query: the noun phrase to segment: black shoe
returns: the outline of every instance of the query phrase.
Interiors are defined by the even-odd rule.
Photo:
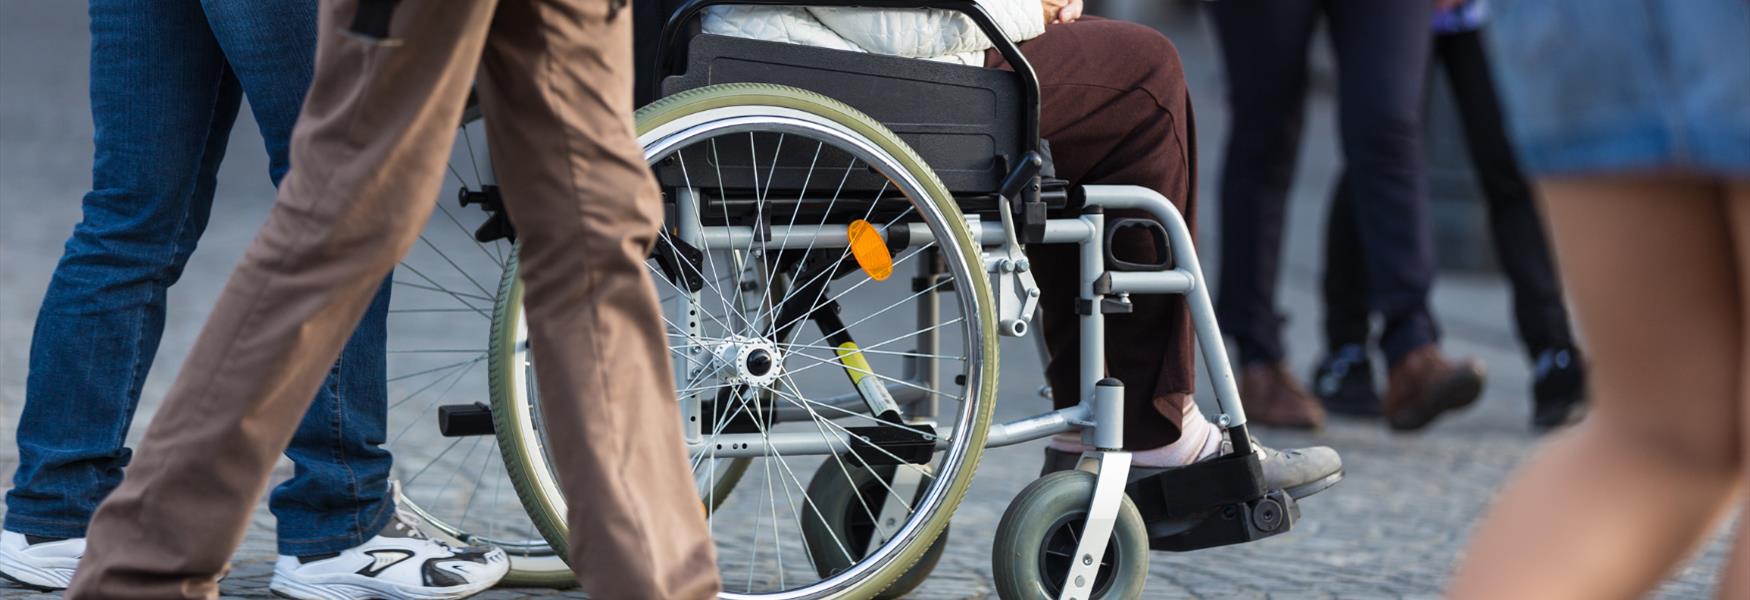
[[[1534,401],[1532,425],[1535,430],[1544,432],[1579,421],[1585,410],[1585,381],[1584,370],[1578,350],[1570,347],[1548,349],[1540,352],[1535,359],[1533,391]]]
[[[1382,402],[1374,384],[1372,365],[1363,346],[1351,344],[1340,347],[1316,366],[1311,379],[1312,390],[1321,400],[1328,412],[1353,417],[1379,417],[1382,413]]]

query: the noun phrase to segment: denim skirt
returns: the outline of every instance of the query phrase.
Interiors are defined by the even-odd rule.
[[[1611,170],[1687,170],[1735,178],[1750,177],[1750,0],[1494,0],[1492,22],[1485,28],[1510,132],[1525,168],[1536,175],[1573,174]]]

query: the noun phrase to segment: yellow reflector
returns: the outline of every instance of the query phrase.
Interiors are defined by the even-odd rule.
[[[852,254],[862,270],[876,281],[883,281],[891,276],[893,264],[892,257],[884,241],[875,227],[866,220],[858,219],[848,226],[847,233]]]
[[[847,367],[847,371],[854,384],[860,384],[863,379],[873,373],[872,368],[860,351],[857,345],[853,342],[846,342],[837,346],[835,352],[842,364]]]

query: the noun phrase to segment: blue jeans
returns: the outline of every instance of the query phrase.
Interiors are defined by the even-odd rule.
[[[243,97],[247,95],[270,158],[270,177],[276,186],[288,168],[288,142],[313,72],[317,0],[207,0],[199,3],[91,0],[91,99],[95,129],[94,189],[83,198],[83,213],[54,272],[36,322],[31,348],[26,403],[17,434],[21,462],[6,500],[5,530],[40,536],[81,538],[97,505],[118,485],[132,452],[122,445],[163,331],[167,289],[177,281],[208,220],[220,163]],[[286,454],[296,463],[295,476],[272,493],[270,505],[279,523],[279,552],[294,555],[322,554],[355,546],[379,532],[394,513],[387,485],[392,458],[382,445],[386,437],[385,336],[390,286],[385,281],[301,423]]]
[[[1684,170],[1718,176],[1750,178],[1750,71],[1743,58],[1750,55],[1750,3],[1743,0],[1688,0],[1674,3],[1645,0],[1497,0],[1492,6],[1494,21],[1485,31],[1501,86],[1508,124],[1522,161],[1533,175],[1568,175],[1615,171]]]

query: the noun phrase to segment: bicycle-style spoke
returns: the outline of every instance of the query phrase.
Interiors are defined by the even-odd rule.
[[[857,350],[862,351],[878,348],[923,334],[928,333],[965,322],[963,317],[958,317],[952,320],[945,321],[936,325],[865,346],[860,346]],[[820,365],[810,365],[802,368],[788,371],[793,375],[803,371],[815,368]]]
[[[808,344],[817,343],[828,339],[837,334],[847,332],[852,328],[900,306],[904,306],[907,301],[914,300],[927,294],[939,291],[947,285],[948,280],[944,279],[934,284],[880,310],[863,318],[832,331],[825,332],[818,338]],[[803,315],[805,317],[822,306],[832,303],[854,291],[863,284],[874,279],[867,279],[836,295]],[[894,264],[898,265],[919,253],[913,252]],[[786,323],[784,327],[800,322],[799,318]]]
[[[494,214],[489,211],[454,207],[459,189],[478,194],[491,185],[490,158],[471,136],[472,124],[457,130],[443,192],[431,200],[435,213],[418,236],[418,241],[396,268],[390,300],[386,355],[387,412],[383,446],[395,456],[392,470],[399,489],[398,509],[433,536],[444,540],[494,543],[510,552],[513,575],[530,568],[546,577],[558,577],[566,572],[526,515],[514,508],[518,503],[505,463],[490,432],[439,428],[439,409],[472,408],[492,397],[485,367],[493,355],[493,324],[504,270],[512,265],[509,239],[481,242],[474,232]],[[546,560],[545,567],[530,567],[526,560]],[[476,412],[461,423],[474,423],[482,415]]]
[[[918,558],[924,532],[939,530],[968,480],[986,404],[968,391],[987,388],[981,376],[985,320],[969,276],[984,276],[978,257],[938,239],[963,239],[963,224],[943,202],[929,174],[862,139],[855,128],[803,124],[767,130],[740,120],[672,122],[671,134],[640,133],[665,199],[665,223],[655,243],[662,256],[645,261],[657,293],[677,396],[687,428],[693,475],[718,552],[726,595],[739,598],[786,592],[810,598],[879,569],[900,569]],[[499,342],[519,357],[512,424],[536,432],[509,450],[546,474],[536,478],[547,524],[562,523],[563,494],[554,484],[546,436],[565,434],[545,431],[528,347]],[[854,275],[850,237],[826,234],[861,219],[894,246],[882,263],[907,274],[876,280],[869,271]],[[484,512],[491,487],[468,488],[468,478],[492,477],[496,469],[461,446],[443,459],[466,467],[451,493],[466,514]],[[941,452],[919,452],[860,437],[879,431],[933,440]],[[842,310],[845,319],[811,334],[801,331],[818,311]],[[444,357],[467,346],[431,344],[406,348],[409,357]],[[478,308],[487,306],[461,278],[455,301]],[[422,403],[451,383],[445,370],[426,377],[447,378],[420,396]],[[526,330],[519,308],[499,329]],[[429,285],[430,269],[406,277],[413,284]],[[929,237],[902,235],[921,224],[929,227]],[[930,279],[914,289],[911,269]],[[513,471],[524,467],[507,459],[502,465]],[[847,338],[875,344],[838,345]],[[944,375],[959,385],[941,386]]]
[[[849,441],[844,441],[844,452],[832,451],[828,456],[837,466],[847,481],[854,481],[854,478],[841,457],[848,454],[857,459],[863,469],[877,475],[873,478],[882,484],[889,494],[904,506],[909,514],[913,509],[906,499],[899,497],[897,493],[860,454],[854,451]],[[837,436],[826,431],[827,427],[836,427],[843,433],[849,435],[849,430],[820,416],[806,403],[796,403],[808,411],[812,421],[831,448],[830,440]],[[872,510],[860,493],[855,493],[860,504],[871,521],[878,521],[879,511]],[[887,454],[901,465],[914,468],[914,466],[894,455],[877,445],[869,445]],[[774,393],[789,398],[794,404],[799,396],[793,396],[774,387]],[[793,382],[781,378],[780,383],[799,393]],[[858,557],[847,555],[846,558],[854,560]]]
[[[928,476],[928,472],[908,462],[877,444],[868,444],[867,447],[875,449],[900,464],[916,470],[921,474]],[[820,418],[818,414],[809,409],[816,423],[821,423],[837,429],[839,433],[848,436],[857,435],[849,429],[829,419]],[[781,397],[785,397],[800,407],[808,410],[808,404],[795,397],[783,392],[777,392]],[[829,434],[823,431],[822,435],[828,440],[837,438],[838,434]],[[851,447],[846,443],[845,447],[848,451]],[[917,430],[911,430],[920,433],[924,433]],[[870,467],[865,462],[864,467]],[[828,445],[832,446],[829,440]]]

